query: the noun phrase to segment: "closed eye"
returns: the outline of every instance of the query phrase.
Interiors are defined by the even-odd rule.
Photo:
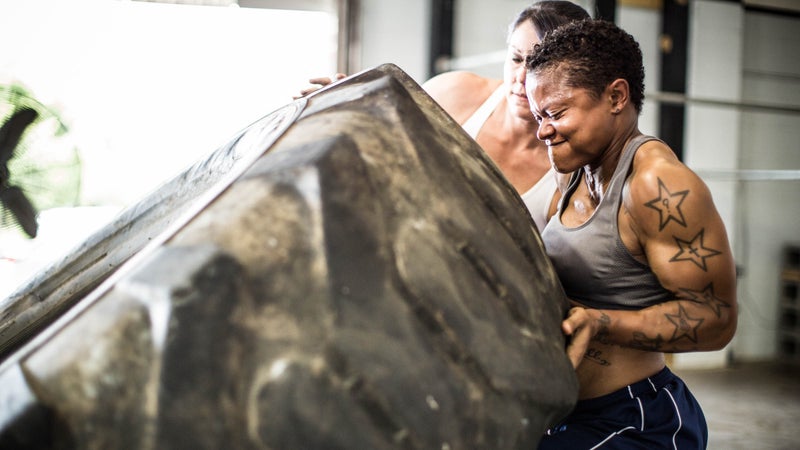
[[[548,118],[553,120],[557,120],[561,118],[564,114],[564,110],[560,110],[552,113],[548,112],[544,112],[543,115]]]

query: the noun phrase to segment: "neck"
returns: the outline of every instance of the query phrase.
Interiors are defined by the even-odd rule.
[[[629,141],[640,133],[634,122],[633,126],[624,133],[620,134],[618,138],[614,139],[602,155],[597,162],[584,166],[583,171],[589,194],[590,199],[596,204],[602,199],[605,189],[605,183],[612,178],[624,150]]]
[[[641,134],[634,121],[633,126],[618,134],[611,142],[599,158],[594,162],[585,167],[586,172],[598,173],[603,179],[610,179],[614,172],[625,148],[628,143],[632,138]]]
[[[593,170],[588,167],[584,168],[584,178],[587,185],[589,198],[594,206],[597,206],[602,198],[604,193],[604,179],[602,169],[602,167]]]

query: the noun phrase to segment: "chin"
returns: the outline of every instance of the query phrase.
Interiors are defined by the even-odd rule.
[[[570,174],[574,172],[574,169],[570,169],[560,168],[558,166],[554,166],[554,170],[558,173],[562,175],[566,175]]]
[[[569,165],[564,163],[560,163],[555,161],[551,161],[551,165],[552,165],[555,171],[561,174],[569,174],[573,172],[578,169],[577,167],[573,167]]]

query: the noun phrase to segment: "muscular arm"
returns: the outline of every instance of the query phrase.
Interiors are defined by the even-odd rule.
[[[591,339],[618,346],[657,352],[680,352],[717,350],[725,346],[731,339],[736,329],[737,315],[734,261],[724,225],[714,205],[708,188],[696,175],[683,165],[661,144],[641,148],[634,161],[634,170],[629,178],[623,198],[623,207],[619,217],[620,235],[632,254],[648,264],[664,287],[675,295],[672,300],[637,311],[598,310],[574,308],[563,325],[565,333],[574,334],[570,357],[576,366],[584,355]]]

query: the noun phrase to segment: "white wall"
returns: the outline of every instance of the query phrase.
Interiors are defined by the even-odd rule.
[[[740,325],[734,349],[735,355],[744,359],[762,359],[776,354],[779,304],[779,282],[783,246],[787,243],[800,244],[800,181],[796,176],[792,181],[763,180],[743,182],[737,202],[742,210],[739,215],[739,236],[744,275],[740,280],[739,297],[741,310]],[[800,103],[800,37],[797,32],[800,22],[798,18],[748,11],[744,21],[746,33],[743,45],[743,74],[742,99],[747,102],[756,102],[797,107]],[[740,131],[740,165],[741,169],[792,170],[800,172],[800,115],[794,114],[745,111],[742,115]]]
[[[491,7],[480,0],[457,0],[454,15],[454,36],[453,49],[454,57],[459,58],[479,57],[465,69],[484,76],[498,79],[503,77],[503,61],[506,53],[508,29],[509,25],[530,2],[523,0],[509,0],[491,3]]]
[[[658,135],[659,109],[659,104],[649,99],[647,94],[651,92],[657,92],[661,90],[659,75],[661,71],[661,51],[659,45],[661,22],[660,11],[650,8],[618,7],[616,15],[616,23],[635,37],[642,51],[645,70],[645,99],[639,121],[639,128],[643,133],[651,135]]]
[[[396,1],[374,0],[360,0],[360,51],[361,67],[355,70],[365,70],[386,63],[394,63],[416,81],[421,84],[427,79],[430,29],[431,6],[429,0],[412,0]]]

